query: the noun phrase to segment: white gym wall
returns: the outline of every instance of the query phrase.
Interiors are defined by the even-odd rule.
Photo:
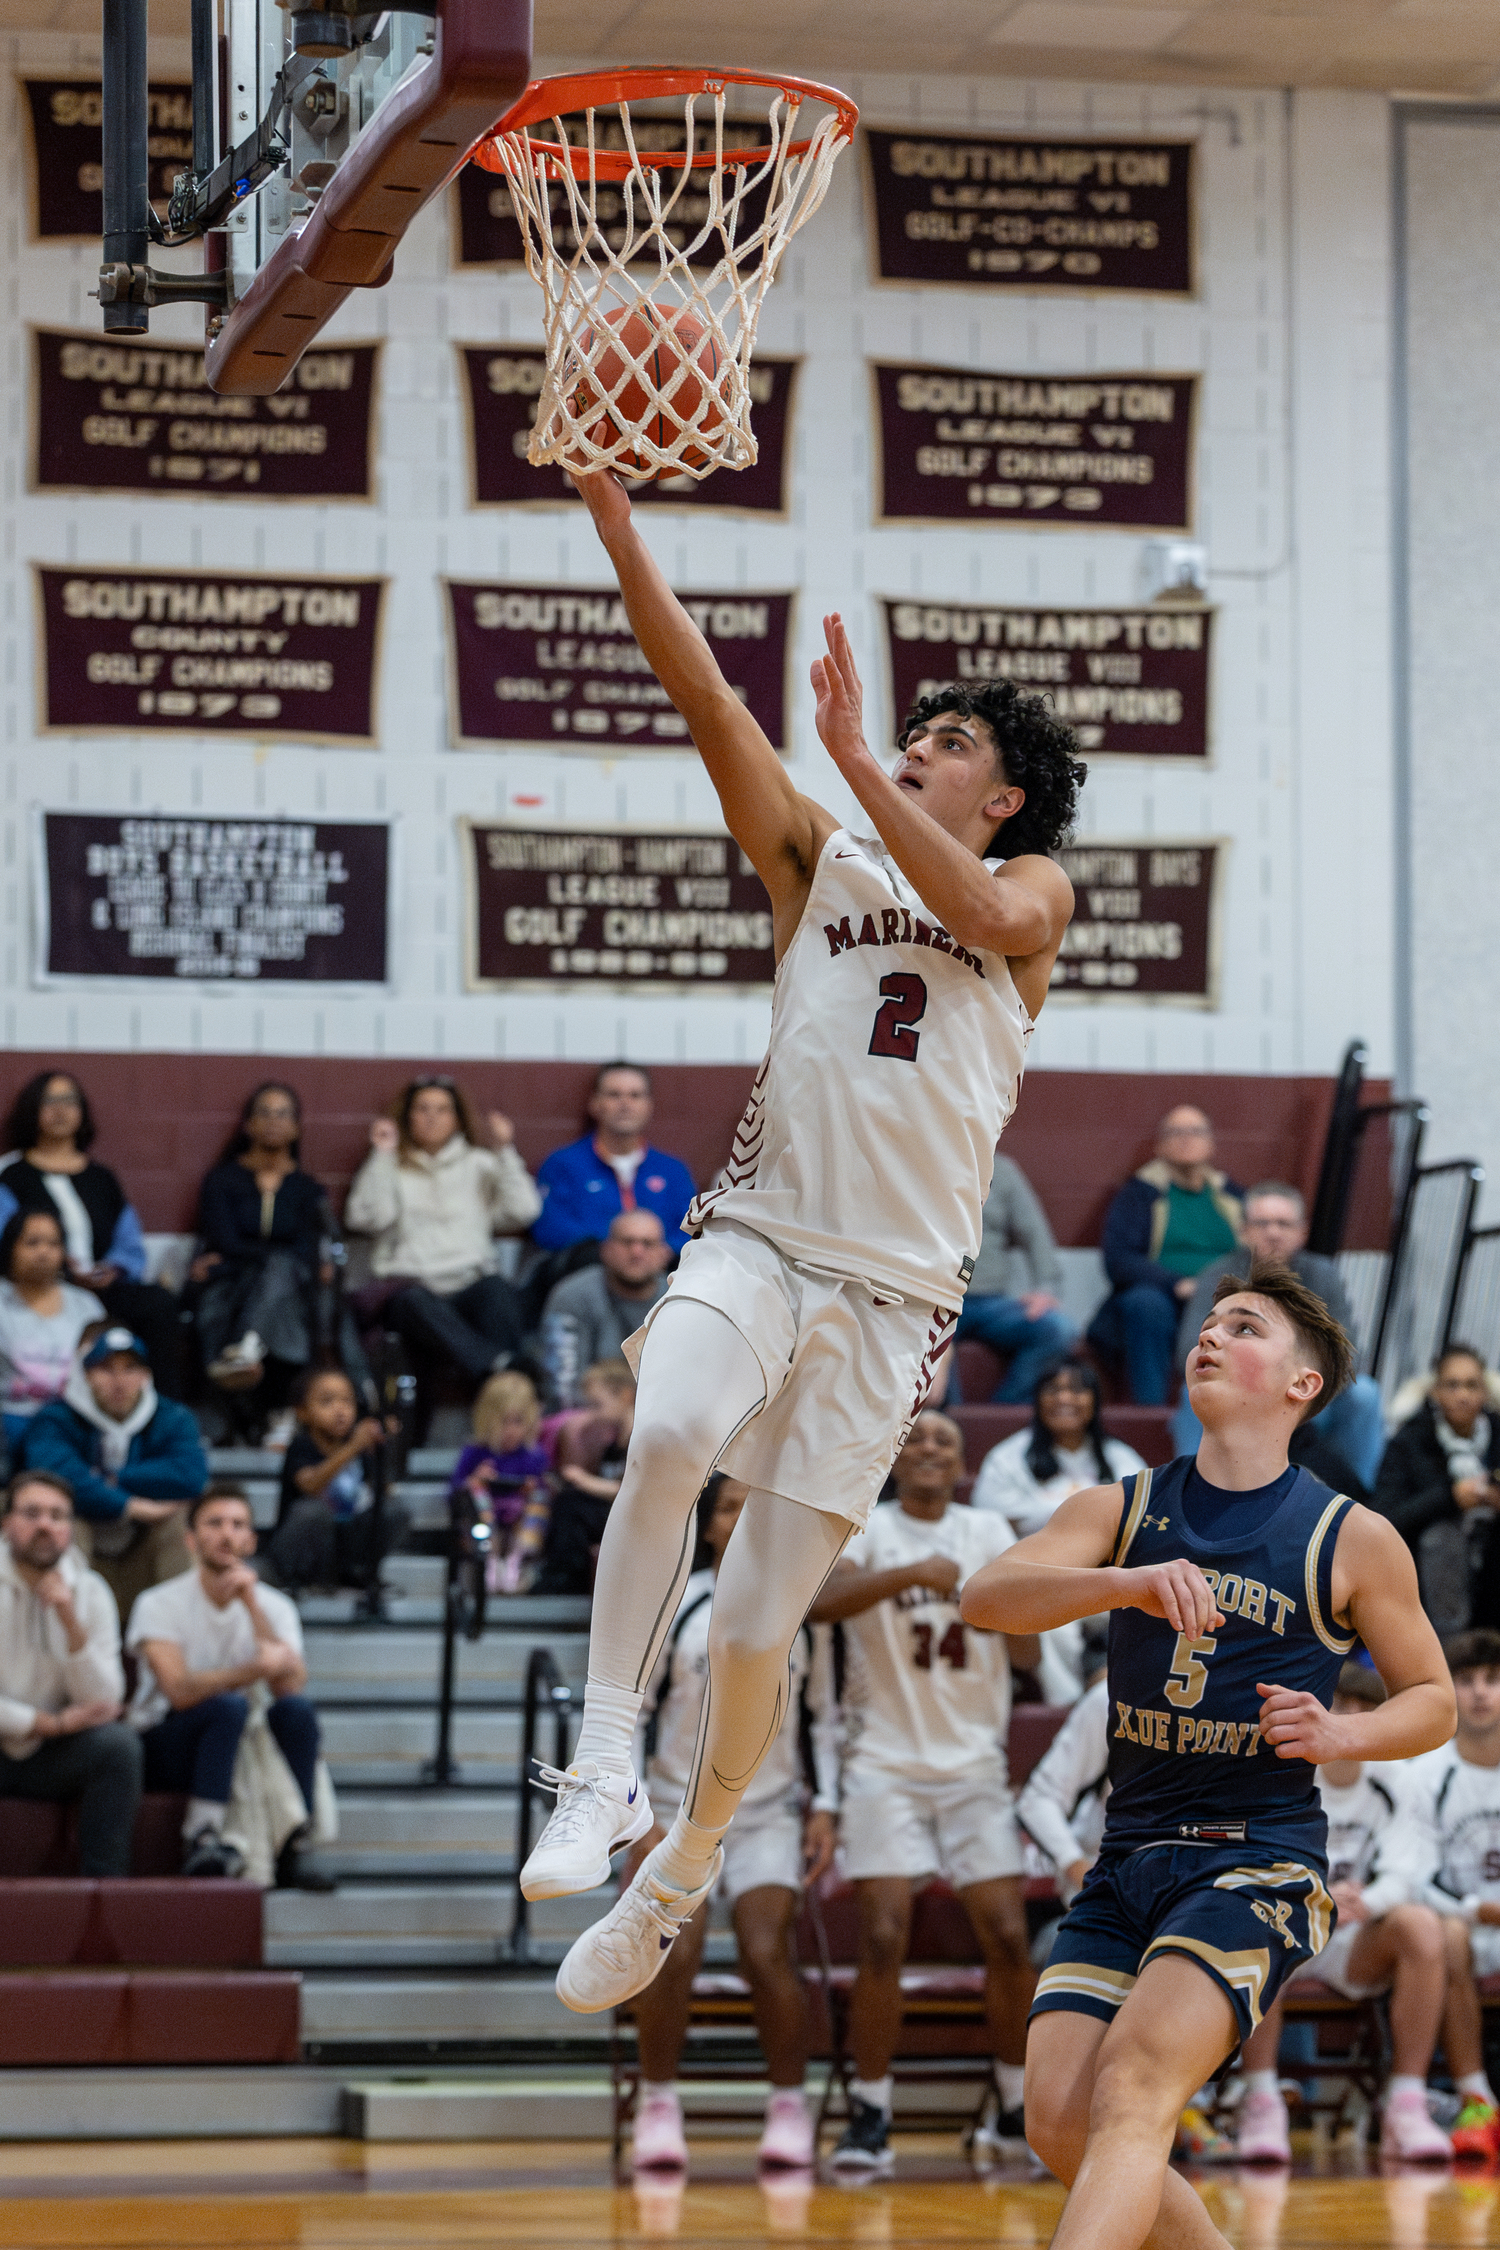
[[[508,815],[514,795],[542,797],[541,822],[712,823],[717,806],[694,760],[673,754],[618,760],[449,750],[439,575],[602,584],[607,572],[582,512],[470,513],[454,343],[537,338],[535,291],[526,276],[452,273],[447,206],[418,222],[387,289],[354,297],[330,335],[383,338],[378,498],[371,507],[28,495],[27,323],[93,329],[96,250],[28,243],[23,125],[14,75],[97,70],[93,43],[32,34],[1,43],[0,297],[4,539],[0,565],[0,750],[4,867],[0,898],[0,1037],[7,1046],[543,1057],[629,1052],[651,1060],[728,1060],[759,1055],[769,1011],[758,999],[469,996],[461,990],[459,814]],[[1212,1012],[1120,1002],[1050,1006],[1032,1053],[1040,1066],[1293,1073],[1331,1071],[1350,1035],[1367,1038],[1375,1072],[1393,1064],[1390,507],[1390,107],[1383,96],[859,77],[844,81],[872,124],[1200,135],[1200,299],[1034,297],[871,286],[858,156],[842,159],[827,204],[792,246],[760,331],[768,350],[806,354],[795,432],[790,522],[658,514],[646,534],[678,587],[800,587],[793,750],[799,785],[835,800],[804,683],[824,608],[843,607],[884,728],[876,594],[1086,604],[1141,600],[1143,541],[1125,532],[872,529],[867,357],[885,356],[1002,369],[1203,371],[1198,517],[1220,613],[1212,768],[1099,760],[1085,796],[1084,837],[1230,838],[1220,1006]],[[394,988],[375,995],[288,984],[227,990],[154,982],[45,993],[33,985],[28,807],[396,819],[399,838]],[[36,736],[31,561],[389,573],[379,751],[270,747],[213,740]],[[201,314],[153,314],[154,337],[201,338]]]

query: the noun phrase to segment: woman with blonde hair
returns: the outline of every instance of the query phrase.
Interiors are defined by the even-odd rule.
[[[490,1147],[483,1146],[472,1106],[454,1079],[434,1072],[412,1080],[370,1129],[371,1150],[349,1189],[344,1218],[348,1231],[373,1237],[372,1270],[378,1281],[391,1285],[383,1316],[420,1352],[449,1359],[476,1385],[508,1363],[520,1349],[525,1324],[520,1293],[497,1272],[494,1237],[524,1231],[540,1212],[541,1198],[517,1150],[512,1122],[497,1111],[486,1119]]]
[[[545,1541],[550,1511],[549,1454],[536,1440],[542,1411],[536,1390],[526,1375],[512,1370],[491,1376],[480,1390],[472,1410],[473,1438],[460,1454],[450,1487],[449,1504],[467,1531],[477,1522],[489,1525],[491,1554],[498,1564],[497,1590],[520,1590]]]

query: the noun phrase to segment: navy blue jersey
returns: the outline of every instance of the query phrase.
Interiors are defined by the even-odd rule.
[[[1182,1558],[1199,1565],[1226,1620],[1215,1634],[1194,1637],[1134,1608],[1113,1611],[1109,1626],[1110,1782],[1104,1848],[1162,1841],[1292,1840],[1322,1854],[1326,1830],[1311,1763],[1282,1759],[1260,1739],[1258,1681],[1312,1694],[1328,1706],[1355,1637],[1338,1629],[1332,1615],[1332,1562],[1339,1529],[1351,1503],[1302,1469],[1259,1529],[1218,1541],[1192,1531],[1183,1498],[1196,1464],[1190,1455],[1123,1481],[1124,1505],[1111,1563],[1135,1568]]]

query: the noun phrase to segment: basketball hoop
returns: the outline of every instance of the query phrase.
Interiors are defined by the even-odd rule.
[[[543,290],[546,373],[528,449],[529,462],[648,479],[667,472],[700,480],[719,467],[748,468],[758,457],[750,416],[749,368],[760,311],[787,242],[821,204],[837,155],[851,141],[859,112],[843,94],[810,81],[741,71],[631,69],[538,81],[473,152],[474,162],[506,177],[521,228],[527,269]],[[739,86],[768,97],[763,124],[725,116],[728,93]],[[682,100],[682,125],[641,109],[639,104]],[[827,106],[804,138],[796,134],[807,103]]]

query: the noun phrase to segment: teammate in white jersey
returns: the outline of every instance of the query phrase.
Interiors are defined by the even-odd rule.
[[[761,2167],[802,2170],[815,2162],[815,2129],[803,2096],[808,2040],[806,1999],[793,1956],[793,1929],[802,1885],[823,1873],[834,1857],[838,1795],[839,1715],[834,1687],[831,1628],[808,1626],[793,1641],[788,1707],[779,1734],[751,1784],[724,1845],[724,1868],[717,1892],[730,1910],[742,1973],[748,1983],[771,2091],[759,2153]],[[658,1825],[673,1818],[690,1781],[708,1678],[708,1634],[717,1569],[744,1504],[745,1486],[723,1475],[711,1478],[699,1503],[700,1548],[714,1559],[692,1574],[648,1688],[643,1718],[652,1747],[645,1768]],[[686,2171],[688,2152],[675,2078],[709,1918],[707,1901],[692,1917],[659,1978],[639,1995],[636,2008],[641,2071],[633,2149],[635,2170]],[[807,1802],[803,1712],[815,1786]],[[635,1847],[643,1858],[652,1838]]]
[[[1426,1874],[1418,1819],[1407,1798],[1407,1768],[1400,1763],[1372,1764],[1338,1760],[1317,1767],[1317,1786],[1328,1825],[1328,1884],[1338,1911],[1337,1927],[1321,1953],[1293,1973],[1284,1990],[1294,1992],[1299,1982],[1325,1985],[1353,2001],[1389,1994],[1392,2069],[1382,2104],[1381,2154],[1404,2161],[1445,2161],[1455,2154],[1451,2140],[1433,2121],[1426,2106],[1425,2086],[1443,2012],[1446,1981],[1442,1924],[1421,1897]],[[1284,2001],[1278,1996],[1242,2049],[1245,2090],[1236,2118],[1237,2150],[1242,2161],[1290,2163],[1288,2118],[1277,2071]],[[1365,1711],[1386,1701],[1385,1685],[1372,1669],[1354,1662],[1344,1665],[1331,1706],[1335,1715]]]
[[[1021,1879],[1023,1856],[1007,1778],[1006,1741],[1011,1699],[1011,1663],[1030,1670],[1040,1659],[1039,1642],[970,1631],[959,1618],[959,1593],[970,1576],[1015,1542],[1005,1519],[953,1503],[954,1487],[965,1466],[961,1433],[946,1415],[922,1412],[895,1466],[897,1503],[879,1508],[840,1560],[810,1614],[843,1624],[845,1753],[841,1791],[843,1867],[857,1889],[858,1971],[850,2002],[850,2041],[855,2064],[849,2124],[833,2157],[839,2166],[884,2169],[890,2162],[891,2063],[903,2013],[901,1986],[916,1888],[936,1872],[945,1876],[962,1898],[986,1961],[986,2005],[995,2047],[1002,2136],[1021,2140],[1026,2018],[1033,1989]]]
[[[1500,2108],[1484,2067],[1482,2010],[1476,1980],[1500,1973],[1500,1632],[1480,1628],[1457,1636],[1445,1646],[1459,1715],[1454,1740],[1412,1762],[1407,1771],[1409,1794],[1424,1835],[1426,1881],[1419,1894],[1442,1916],[1447,1955],[1447,1993],[1442,2026],[1443,2051],[1456,2086],[1466,2100],[1452,2133],[1455,2155],[1488,2158],[1500,2155]]]
[[[854,830],[799,792],[636,533],[624,487],[605,473],[577,479],[615,568],[632,630],[663,689],[688,722],[733,834],[768,889],[778,961],[769,1047],[722,1182],[689,1213],[693,1241],[637,1346],[640,1386],[629,1461],[600,1552],[584,1720],[571,1769],[553,1778],[559,1805],[521,1876],[527,1897],[562,1895],[603,1882],[611,1855],[651,1823],[629,1750],[640,1700],[690,1568],[693,1503],[715,1466],[751,1487],[715,1593],[704,1729],[684,1807],[611,1912],[572,1947],[557,1977],[560,1998],[580,2012],[614,2006],[652,1980],[679,1930],[716,1882],[720,1841],[786,1710],[788,1651],[812,1600],[874,1500],[949,1342],[976,1254],[996,1141],[1016,1099],[1029,1032],[1044,1001],[1073,902],[1068,880],[1047,855],[1068,831],[1082,774],[1070,730],[1008,681],[930,695],[907,717],[890,774],[862,735],[860,682],[841,620],[824,619],[827,653],[812,666],[818,734],[864,817]]]

